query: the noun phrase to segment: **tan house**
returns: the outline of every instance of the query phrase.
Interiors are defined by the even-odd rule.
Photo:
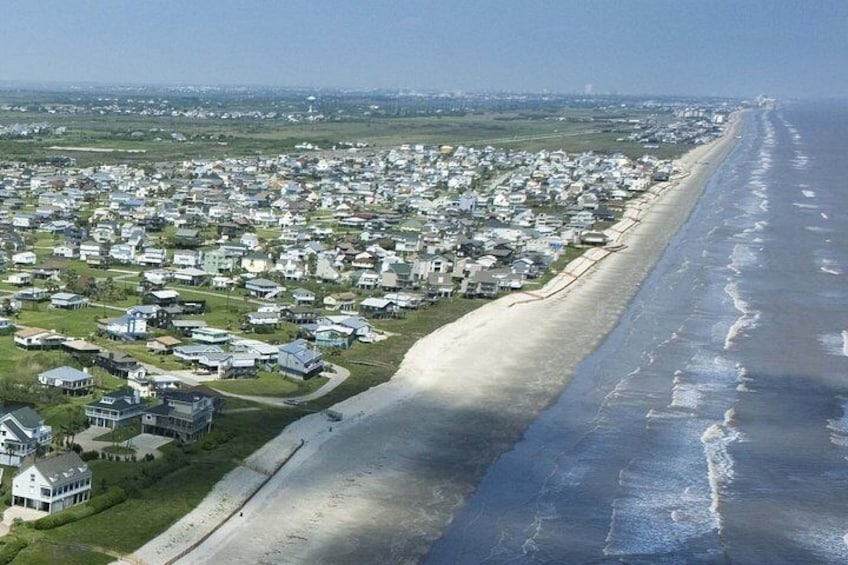
[[[180,340],[171,336],[160,336],[147,341],[147,350],[159,354],[168,354],[173,352],[173,348],[184,343]]]

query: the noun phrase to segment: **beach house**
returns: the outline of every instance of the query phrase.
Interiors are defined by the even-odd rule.
[[[12,505],[54,513],[89,500],[91,488],[92,474],[87,464],[75,452],[69,452],[32,462],[21,467],[12,481]]]
[[[42,385],[59,389],[63,394],[71,396],[78,396],[88,394],[93,387],[94,381],[92,377],[85,371],[81,371],[69,366],[61,366],[38,374],[37,381]]]
[[[320,373],[324,367],[324,363],[321,352],[313,348],[310,348],[307,341],[303,339],[300,339],[279,347],[278,354],[278,365],[281,372],[299,379],[308,379]]]
[[[142,416],[142,432],[174,438],[186,443],[196,441],[211,429],[214,410],[214,399],[210,396],[194,391],[181,391],[174,390],[163,393],[161,403],[145,410]]]
[[[141,398],[139,391],[128,388],[121,388],[104,394],[102,398],[85,406],[85,414],[91,426],[113,429],[139,421],[142,413],[147,405]]]
[[[51,427],[46,425],[40,415],[30,408],[26,406],[22,407],[0,407],[0,445],[2,449],[0,453],[0,465],[19,466],[23,458],[41,448],[46,450],[50,446],[53,436]]]

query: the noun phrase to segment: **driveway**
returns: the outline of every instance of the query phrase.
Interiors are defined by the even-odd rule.
[[[136,459],[142,459],[149,453],[156,457],[162,454],[158,449],[174,440],[173,439],[158,436],[151,434],[139,434],[129,440],[129,446],[135,449]],[[95,438],[109,432],[108,428],[91,426],[87,429],[77,434],[75,438],[75,442],[82,446],[84,451],[100,451],[113,444],[109,441],[96,441]],[[127,445],[126,440],[120,445]]]
[[[20,506],[11,506],[4,511],[0,523],[0,537],[4,536],[8,533],[11,526],[16,518],[20,518],[24,521],[33,521],[50,514],[48,512],[40,511],[33,509]]]

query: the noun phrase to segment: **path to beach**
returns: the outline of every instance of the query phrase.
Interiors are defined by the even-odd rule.
[[[577,365],[612,328],[672,236],[689,215],[707,179],[732,148],[742,120],[737,118],[723,139],[691,151],[677,163],[683,174],[664,188],[659,186],[631,205],[623,221],[613,231],[619,251],[596,249],[574,262],[542,290],[505,296],[422,338],[409,351],[393,380],[333,406],[345,416],[337,423],[317,413],[297,421],[221,481],[199,507],[131,557],[147,563],[166,563],[185,553],[178,563],[414,563],[421,559],[496,457],[510,448],[539,413],[554,401]],[[270,473],[270,480],[237,512],[233,512]],[[304,444],[278,473],[275,467],[300,445]]]

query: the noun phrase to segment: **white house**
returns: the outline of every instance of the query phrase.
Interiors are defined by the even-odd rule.
[[[33,277],[31,273],[11,273],[5,282],[12,285],[21,286],[25,286],[32,285]]]
[[[35,265],[37,261],[37,257],[35,253],[31,251],[26,251],[22,252],[13,254],[11,258],[13,263],[17,265]]]
[[[92,475],[88,466],[75,452],[68,452],[22,466],[12,481],[12,501],[13,505],[54,513],[89,500],[90,496]]]
[[[56,257],[60,257],[68,259],[75,259],[79,258],[80,253],[79,246],[67,243],[63,243],[53,247],[52,255]]]
[[[69,366],[61,366],[38,374],[37,381],[44,386],[58,388],[65,394],[73,396],[88,394],[94,383],[93,377],[85,371],[81,371]]]
[[[224,344],[229,342],[232,336],[229,331],[221,329],[209,327],[201,327],[193,330],[191,334],[191,338],[199,342],[207,344]]]
[[[187,249],[183,249],[179,250],[175,250],[173,256],[172,264],[176,267],[184,267],[199,268],[202,262],[202,251]]]
[[[67,292],[59,292],[51,295],[51,307],[56,308],[68,309],[73,310],[86,307],[88,306],[88,300],[81,295]]]
[[[139,313],[134,313],[112,318],[99,320],[98,325],[98,329],[103,333],[113,338],[132,340],[142,338],[147,336],[147,321],[143,315]]]
[[[26,456],[36,451],[39,447],[48,448],[53,438],[51,427],[44,425],[43,419],[35,411],[28,407],[11,408],[0,408],[0,445],[3,449],[0,453],[0,461],[3,465],[18,466]]]
[[[94,259],[103,258],[105,254],[105,248],[101,243],[94,241],[88,241],[80,244],[79,251],[79,259],[82,261],[86,261],[90,259]]]

